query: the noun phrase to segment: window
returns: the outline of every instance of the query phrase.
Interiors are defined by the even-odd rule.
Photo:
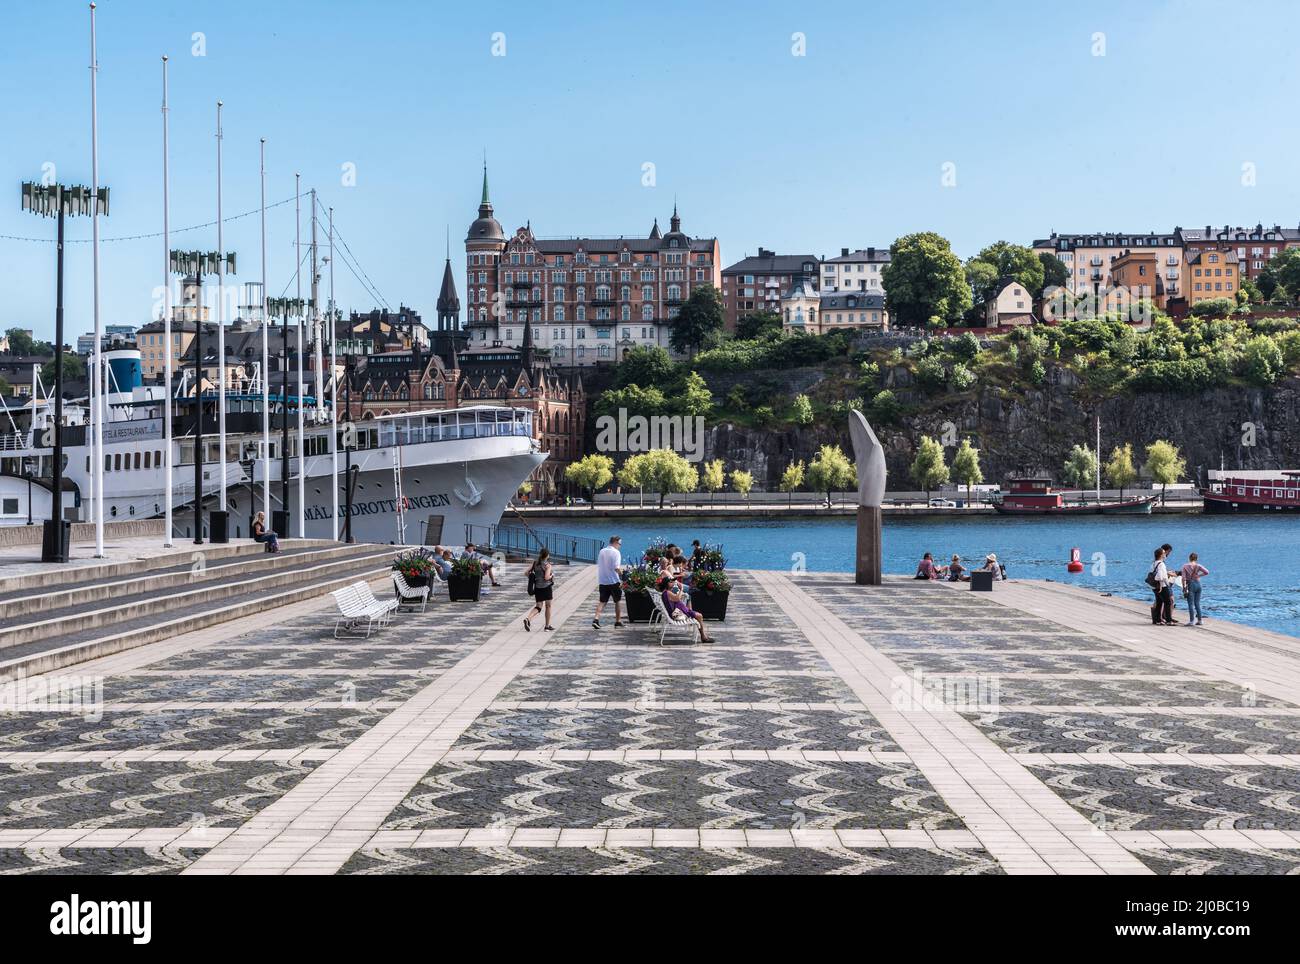
[[[0,505],[0,515],[11,516],[19,514],[19,499],[15,497],[13,498],[4,498]]]

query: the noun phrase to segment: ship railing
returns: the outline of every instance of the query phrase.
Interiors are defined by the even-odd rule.
[[[11,451],[26,449],[29,447],[27,436],[23,433],[6,433],[0,435],[0,450]]]
[[[406,445],[455,440],[507,436],[532,437],[531,426],[528,418],[519,416],[526,413],[503,409],[504,418],[484,413],[448,413],[432,424],[423,424],[423,416],[415,413],[408,419],[379,424],[378,442],[380,446]]]
[[[603,544],[599,539],[503,524],[491,525],[466,524],[466,542],[487,551],[535,557],[543,547],[549,549],[551,557],[558,561],[594,563]]]

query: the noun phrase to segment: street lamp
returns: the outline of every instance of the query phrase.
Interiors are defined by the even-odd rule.
[[[202,341],[203,323],[202,298],[196,312],[194,345],[195,351],[195,403],[194,488],[194,545],[203,544],[202,510],[201,504],[203,495],[202,476],[204,458],[202,413],[203,349]],[[204,275],[222,275],[223,271],[236,274],[236,257],[234,253],[187,251],[172,250],[169,255],[171,272],[200,278]],[[223,475],[225,470],[225,452],[219,454]],[[219,390],[225,391],[224,384]]]
[[[302,317],[306,303],[300,298],[266,298],[268,317],[280,316],[281,322],[281,332],[280,369],[282,377],[281,503],[282,508],[278,517],[273,513],[272,530],[288,538],[290,521],[289,502],[289,426],[288,393],[289,380],[288,367],[288,344],[287,321],[290,313]],[[300,432],[299,443],[300,474],[302,470],[302,440]],[[297,392],[298,404],[301,409],[300,384]]]
[[[106,186],[95,191],[83,186],[46,185],[23,181],[21,188],[22,210],[46,217],[57,217],[56,271],[55,354],[55,405],[52,441],[48,430],[41,446],[53,444],[51,518],[45,522],[42,546],[42,562],[67,562],[70,525],[63,520],[62,502],[63,456],[62,416],[64,320],[64,251],[65,217],[70,216],[90,216],[109,213],[109,190]]]

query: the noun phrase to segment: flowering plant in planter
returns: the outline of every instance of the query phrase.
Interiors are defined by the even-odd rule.
[[[481,561],[477,559],[461,557],[453,561],[450,574],[452,578],[463,579],[477,579],[482,577],[484,570]]]
[[[426,581],[434,569],[433,555],[427,548],[418,547],[406,551],[395,557],[391,567],[395,571],[400,572],[409,583]]]
[[[719,546],[707,545],[702,547],[703,555],[701,560],[692,567],[697,572],[720,572],[725,569],[726,561]]]
[[[654,590],[656,581],[658,577],[658,573],[646,566],[638,566],[625,571],[622,581],[622,588],[627,592],[639,592],[645,590]]]
[[[670,544],[668,539],[661,537],[653,537],[642,554],[642,559],[653,558],[661,558],[667,554],[667,548]]]
[[[723,569],[702,569],[696,569],[692,582],[692,590],[696,592],[727,592],[731,588],[728,577]]]

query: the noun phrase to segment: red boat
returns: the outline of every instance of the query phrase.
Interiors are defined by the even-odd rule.
[[[1211,470],[1209,485],[1200,490],[1205,511],[1210,513],[1259,512],[1300,512],[1300,470],[1250,470],[1216,471]]]
[[[1150,513],[1157,496],[1145,496],[1108,502],[1066,502],[1064,494],[1053,490],[1051,478],[1017,478],[1009,480],[1009,492],[994,497],[993,504],[998,513],[1013,515],[1049,515]]]

